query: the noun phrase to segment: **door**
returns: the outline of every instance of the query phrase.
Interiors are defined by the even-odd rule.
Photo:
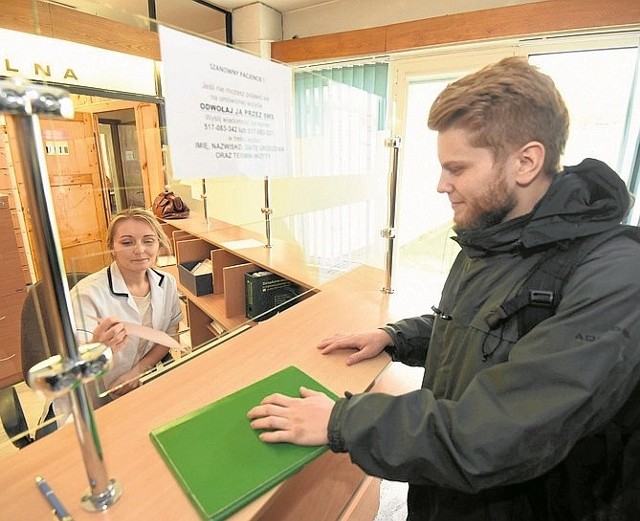
[[[96,140],[94,132],[92,115],[80,112],[76,114],[73,120],[41,119],[41,128],[47,166],[51,186],[53,203],[57,221],[65,267],[69,271],[94,272],[107,265],[109,260],[106,242],[107,215],[104,196],[109,194],[102,187]]]
[[[102,112],[97,115],[103,161],[102,163],[110,194],[110,208],[112,213],[133,207],[145,207],[144,186],[142,175],[139,147],[136,130],[134,109],[123,109],[118,111]]]
[[[158,109],[156,105],[151,103],[131,103],[110,101],[101,104],[100,109],[95,111],[99,131],[102,162],[106,181],[110,195],[110,206],[112,213],[131,207],[151,207],[153,201],[158,194],[164,190],[166,184],[160,132]],[[103,110],[109,106],[113,110]]]
[[[437,154],[437,133],[428,129],[427,121],[430,108],[437,95],[451,82],[474,70],[514,53],[511,47],[494,49],[456,55],[444,55],[407,59],[394,62],[392,69],[392,97],[395,109],[393,135],[401,138],[398,166],[398,179],[396,219],[396,277],[410,277],[417,292],[433,302],[438,302],[441,287],[458,250],[457,246],[450,238],[452,234],[452,212],[447,196],[436,191],[440,173],[440,166]],[[423,287],[418,288],[418,281],[423,282]]]
[[[137,139],[139,150],[141,172],[144,190],[144,206],[150,208],[155,197],[164,190],[169,177],[165,171],[165,165],[163,159],[163,147],[161,143],[161,137],[159,115],[157,105],[150,103],[140,103],[135,106],[135,116]]]

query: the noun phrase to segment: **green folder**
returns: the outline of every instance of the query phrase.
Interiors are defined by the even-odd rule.
[[[335,399],[335,395],[299,369],[291,366],[249,386],[155,429],[150,433],[151,439],[165,462],[203,519],[221,520],[229,516],[299,470],[306,464],[319,456],[329,448],[325,445],[312,447],[289,444],[267,444],[258,438],[259,433],[250,427],[247,412],[269,394],[276,392],[298,397],[300,386],[324,392]]]

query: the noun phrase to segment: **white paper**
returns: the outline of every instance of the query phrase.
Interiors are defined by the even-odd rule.
[[[205,259],[190,270],[194,276],[205,275],[212,275],[212,264],[210,259]]]
[[[133,323],[123,323],[124,326],[127,333],[133,336],[146,339],[169,348],[184,351],[188,351],[188,349],[180,344],[173,338],[166,333],[152,328]]]
[[[156,261],[156,265],[159,267],[164,267],[168,266],[175,265],[177,264],[176,257],[172,255],[166,255],[164,256],[158,256]]]
[[[244,240],[240,240],[232,241],[221,243],[221,246],[227,249],[233,250],[250,248],[257,247],[261,247],[265,244],[255,239],[246,239]]]
[[[162,83],[167,123],[167,135],[174,178],[179,179],[243,176],[249,177],[290,176],[292,171],[292,71],[290,67],[254,56],[205,39],[160,26],[159,35],[162,60]]]

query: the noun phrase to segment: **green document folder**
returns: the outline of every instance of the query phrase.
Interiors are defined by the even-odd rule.
[[[276,392],[292,396],[299,396],[299,386],[324,392],[335,399],[335,395],[299,369],[291,366],[249,386],[155,429],[149,434],[158,451],[203,519],[221,520],[229,516],[299,470],[328,449],[326,445],[313,447],[299,446],[288,444],[267,444],[258,438],[259,433],[250,427],[247,412],[269,394]]]

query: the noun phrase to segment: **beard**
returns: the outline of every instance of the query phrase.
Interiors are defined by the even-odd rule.
[[[456,222],[453,228],[455,232],[482,230],[503,222],[508,214],[513,210],[517,202],[515,194],[508,187],[504,170],[500,167],[494,180],[475,200],[467,202],[468,207],[460,222]]]

